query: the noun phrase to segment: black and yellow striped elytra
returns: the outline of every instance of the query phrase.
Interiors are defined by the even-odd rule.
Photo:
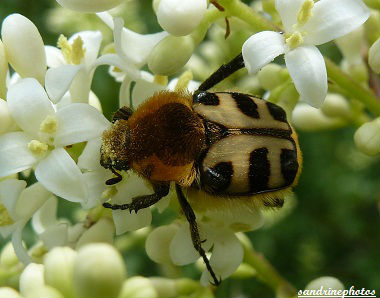
[[[225,196],[251,196],[264,193],[272,192],[290,187],[294,184],[300,168],[300,153],[296,137],[286,118],[286,113],[281,107],[256,97],[242,93],[226,92],[211,93],[203,91],[195,94],[193,98],[193,110],[202,117],[205,130],[207,148],[206,146],[197,162],[199,177],[192,186],[214,195]]]

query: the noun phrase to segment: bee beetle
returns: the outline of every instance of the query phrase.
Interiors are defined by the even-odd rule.
[[[155,94],[138,107],[134,113],[129,107],[122,107],[114,114],[112,127],[103,133],[100,164],[111,171],[117,176],[105,182],[109,185],[120,182],[122,177],[118,171],[132,170],[152,183],[155,193],[135,197],[130,204],[118,205],[107,203],[102,204],[106,208],[136,211],[151,206],[168,194],[171,182],[175,182],[175,187],[180,205],[189,223],[193,245],[203,259],[216,285],[220,283],[211,266],[202,247],[195,214],[181,188],[202,192],[214,202],[252,202],[256,205],[280,208],[283,204],[283,195],[296,184],[301,170],[302,158],[296,134],[288,122],[285,111],[279,106],[254,96],[235,92],[206,92],[212,87],[245,65],[241,53],[236,58],[222,66],[207,79],[194,93],[162,91]],[[201,195],[197,197],[193,201],[203,200]]]

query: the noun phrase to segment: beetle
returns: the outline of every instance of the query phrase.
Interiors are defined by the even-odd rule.
[[[196,195],[192,200],[205,208],[226,202],[252,204],[256,206],[279,207],[283,205],[283,197],[296,183],[301,172],[302,158],[296,133],[288,122],[285,111],[279,106],[254,96],[235,92],[208,92],[208,90],[240,68],[245,67],[241,53],[230,62],[223,65],[201,84],[194,93],[161,91],[149,98],[134,111],[127,107],[122,107],[114,114],[112,127],[103,133],[100,164],[114,173],[115,177],[107,180],[106,184],[111,185],[122,181],[122,176],[118,171],[132,170],[151,182],[155,193],[135,197],[130,204],[117,205],[106,202],[102,205],[106,208],[136,211],[151,206],[169,193],[170,183],[174,183],[180,205],[189,224],[193,245],[203,259],[216,285],[220,282],[210,265],[202,246],[195,214],[183,191],[183,187],[191,192],[203,192],[206,196],[199,200]]]

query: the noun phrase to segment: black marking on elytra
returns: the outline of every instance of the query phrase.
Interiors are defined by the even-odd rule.
[[[271,115],[275,120],[287,123],[287,120],[286,113],[284,110],[284,109],[277,105],[270,102],[266,102],[266,104]]]
[[[298,170],[299,165],[297,159],[297,154],[296,150],[282,149],[280,159],[281,157],[281,170],[283,177],[285,181],[285,185],[288,186],[292,184],[294,180]]]
[[[198,103],[206,105],[216,106],[220,104],[219,97],[214,93],[207,92],[203,91],[199,92],[194,93],[193,98],[193,103]]]
[[[270,174],[270,163],[268,159],[268,149],[264,147],[256,149],[250,153],[250,157],[249,162],[250,162],[249,169],[249,179],[250,191],[255,192],[266,190],[269,188],[268,185]]]
[[[228,136],[228,129],[224,126],[218,123],[213,122],[205,120],[203,122],[204,128],[205,126],[206,144],[209,146],[214,143],[215,143],[225,137]]]
[[[248,116],[256,119],[260,118],[260,116],[257,110],[257,105],[250,96],[240,93],[230,93],[232,97],[235,101],[238,107],[242,113]]]
[[[223,193],[230,186],[232,178],[233,173],[233,169],[232,162],[220,162],[211,168],[207,168],[207,170],[201,174],[201,178],[202,188],[206,191],[213,194]]]

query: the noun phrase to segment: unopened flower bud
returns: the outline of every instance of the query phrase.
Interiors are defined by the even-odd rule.
[[[380,117],[372,121],[364,124],[355,132],[354,136],[354,140],[356,145],[359,150],[368,155],[375,155],[380,153]]]
[[[201,287],[199,283],[199,282],[196,281],[188,278],[179,278],[181,279],[177,279],[173,282],[175,282],[176,292],[178,293],[177,296],[189,296],[195,292],[195,291]]]
[[[301,130],[308,131],[315,131],[336,128],[342,126],[345,122],[339,118],[330,118],[325,115],[320,109],[317,109],[306,104],[298,104],[293,111],[292,117],[293,123],[295,127]]]
[[[380,38],[370,47],[369,51],[368,62],[370,66],[375,73],[380,73]]]
[[[187,62],[190,58],[194,50],[194,43],[192,38],[188,36],[179,37],[171,36],[167,36],[158,43],[152,51],[148,59],[148,64],[149,68],[153,73],[163,75],[171,75],[175,73],[183,67]]]
[[[22,298],[20,294],[15,290],[13,288],[5,287],[1,287],[0,290],[0,298]]]
[[[77,249],[87,244],[99,242],[112,244],[115,231],[114,225],[112,223],[109,219],[105,218],[101,218],[99,221],[92,226],[86,231],[83,234],[79,239],[77,243],[76,248]]]
[[[22,77],[34,77],[43,85],[46,69],[46,57],[43,40],[36,26],[27,18],[19,14],[11,14],[3,21],[1,33],[8,61],[17,73]]]
[[[172,264],[172,260],[171,260],[169,247],[170,243],[178,229],[178,227],[174,224],[170,224],[172,225],[167,225],[161,226],[152,231],[149,235],[146,241],[145,247],[148,255],[152,260],[158,263],[168,264]]]
[[[263,67],[258,73],[258,79],[261,86],[266,90],[271,90],[283,83],[290,78],[290,77],[286,69],[282,68],[279,64],[270,63]]]
[[[135,276],[128,279],[123,283],[122,289],[118,297],[119,298],[127,298],[131,297],[138,298],[158,298],[158,295],[150,280],[147,278],[139,276]]]
[[[334,290],[344,290],[345,288],[344,286],[337,278],[329,276],[325,276],[312,280],[305,288],[305,290],[319,290],[322,285],[324,289],[330,289],[330,288]]]
[[[76,11],[89,13],[92,12],[100,12],[108,10],[115,7],[124,1],[122,0],[57,0],[58,3],[65,8]]]
[[[74,261],[77,254],[75,251],[68,247],[56,247],[47,254],[44,259],[44,265],[45,267],[44,276],[46,284],[55,288],[61,292],[65,297],[73,297],[73,273]]]
[[[126,271],[122,257],[114,247],[108,244],[98,243],[86,245],[80,249],[74,263],[74,277],[73,281],[74,287],[74,294],[79,298],[86,298],[90,297],[95,298],[111,298],[116,297],[119,295],[123,282],[126,277]]]
[[[152,277],[154,278],[149,278],[149,279],[153,285],[158,294],[158,297],[173,298],[178,296],[177,288],[176,284],[174,280],[161,277]]]
[[[38,297],[49,298],[66,298],[66,296],[64,296],[56,289],[52,287],[48,286],[45,285],[34,289],[27,294],[26,293],[25,298],[34,298]]]
[[[160,0],[156,11],[158,22],[162,28],[172,35],[177,36],[182,36],[190,34],[200,23],[207,8],[207,0]]]
[[[33,291],[44,286],[45,285],[44,280],[44,266],[40,264],[32,263],[25,268],[20,277],[20,284],[19,286],[20,292],[23,296],[28,297],[29,294]]]
[[[326,97],[324,102],[321,108],[322,112],[329,117],[349,117],[351,114],[350,106],[347,100],[342,97],[341,95],[332,93],[328,93]]]

